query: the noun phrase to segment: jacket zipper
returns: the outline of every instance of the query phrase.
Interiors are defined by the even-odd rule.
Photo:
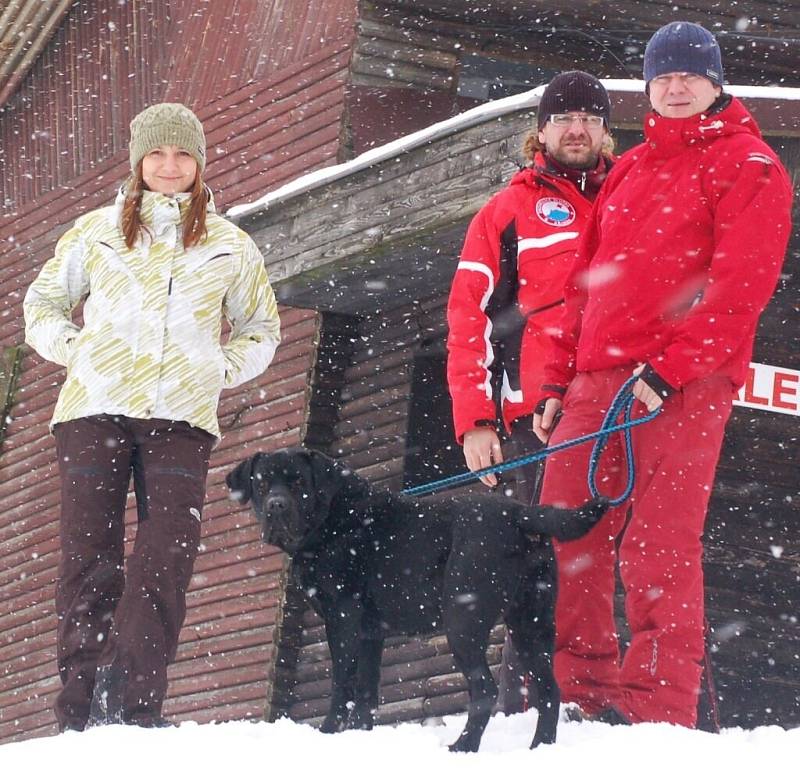
[[[564,297],[556,301],[534,309],[527,313],[526,319],[534,315],[550,309],[564,303]]]

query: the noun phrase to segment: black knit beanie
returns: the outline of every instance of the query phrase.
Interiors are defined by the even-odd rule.
[[[537,113],[538,127],[540,131],[551,115],[576,111],[602,116],[607,127],[610,119],[610,100],[607,92],[599,80],[586,72],[576,70],[562,73],[555,77],[547,86],[540,100]]]

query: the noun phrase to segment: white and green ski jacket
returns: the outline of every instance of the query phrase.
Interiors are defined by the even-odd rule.
[[[118,225],[125,194],[121,192],[113,206],[95,210],[79,218],[58,242],[55,252],[28,290],[24,303],[27,342],[44,358],[67,367],[67,377],[58,399],[51,425],[90,415],[115,414],[136,418],[158,418],[184,421],[220,436],[216,412],[220,392],[260,375],[271,362],[281,334],[275,298],[257,247],[246,233],[216,213],[211,200],[207,217],[208,238],[187,250],[182,245],[181,211],[189,204],[189,194],[171,196],[145,191],[140,212],[148,233],[129,250]],[[85,298],[82,328],[72,321],[72,311]],[[223,315],[232,327],[226,343],[220,342]]]

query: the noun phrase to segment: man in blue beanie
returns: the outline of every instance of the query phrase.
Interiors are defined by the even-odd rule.
[[[631,375],[637,375],[635,415],[661,407],[658,418],[633,430],[635,483],[631,499],[609,512],[585,538],[556,546],[559,571],[555,670],[564,701],[577,703],[585,714],[613,723],[666,722],[694,728],[704,647],[704,599],[701,536],[731,402],[747,371],[758,321],[776,286],[791,229],[792,190],[787,174],[741,101],[724,93],[720,50],[712,34],[696,23],[674,22],[659,29],[647,44],[643,73],[652,109],[644,119],[645,142],[626,153],[615,165],[598,197],[565,289],[565,305],[534,417],[534,432],[553,444],[597,430],[614,395]],[[575,507],[589,496],[585,475],[590,449],[584,444],[549,458],[544,475],[541,503]],[[624,490],[626,471],[620,439],[614,438],[602,460],[598,478],[606,495]],[[632,639],[621,660],[613,606],[616,562],[626,592],[625,611]],[[553,430],[554,415],[563,407],[563,417]]]

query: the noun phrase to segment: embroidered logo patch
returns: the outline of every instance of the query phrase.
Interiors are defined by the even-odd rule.
[[[576,212],[573,206],[565,200],[553,197],[540,199],[536,205],[536,214],[543,222],[549,225],[561,227],[569,225],[574,222],[576,216]]]

